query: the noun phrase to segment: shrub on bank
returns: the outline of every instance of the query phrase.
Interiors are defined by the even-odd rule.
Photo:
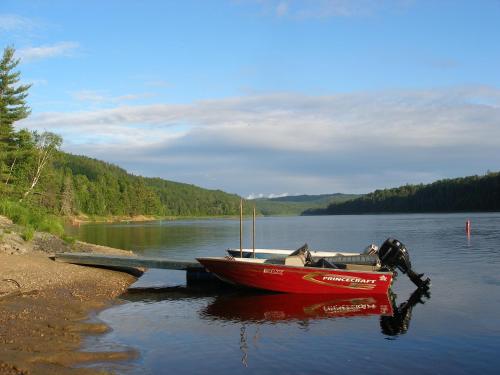
[[[54,215],[49,214],[41,209],[27,206],[22,203],[4,199],[0,199],[0,214],[9,218],[15,223],[26,227],[27,234],[29,237],[29,232],[32,230],[34,236],[34,230],[47,232],[61,237],[64,233],[64,228],[61,219]]]
[[[61,236],[61,238],[66,244],[70,245],[74,245],[76,242],[76,238],[64,234],[64,235]]]
[[[33,239],[35,232],[34,228],[30,226],[26,226],[21,234],[21,237],[26,241],[30,241]]]

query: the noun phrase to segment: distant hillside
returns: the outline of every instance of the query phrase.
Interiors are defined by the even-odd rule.
[[[306,195],[290,196],[274,198],[261,198],[253,200],[260,213],[266,216],[291,215],[299,215],[303,212],[309,209],[324,208],[334,202],[342,202],[359,197],[359,195],[335,193],[337,194]]]
[[[124,216],[146,215],[169,216],[192,216],[237,215],[239,210],[240,197],[234,194],[230,194],[217,190],[208,190],[193,185],[169,181],[158,178],[146,178],[130,174],[116,166],[96,159],[59,152],[45,177],[39,184],[36,194],[30,197],[31,203],[44,208],[53,213],[67,215],[81,214],[101,216]],[[251,208],[247,207],[248,214]]]
[[[440,180],[430,184],[408,185],[390,189],[379,190],[347,202],[330,204],[327,208],[306,210],[303,214],[308,215],[356,214],[371,213],[435,212],[486,211],[500,211],[500,173],[489,173],[483,176],[472,176],[461,178]]]

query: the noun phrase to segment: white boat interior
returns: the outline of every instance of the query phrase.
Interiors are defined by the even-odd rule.
[[[355,253],[351,256],[340,255],[336,256],[331,255],[327,257],[328,261],[325,262],[325,258],[315,261],[305,253],[299,253],[297,254],[289,255],[283,258],[257,258],[249,257],[227,256],[226,259],[230,259],[238,262],[262,264],[272,264],[299,267],[331,268],[337,268],[346,270],[361,271],[378,271],[381,267],[380,261],[378,259],[374,259],[371,263],[363,264],[357,264],[356,259],[359,255]],[[343,263],[335,263],[336,260],[341,260]],[[327,253],[330,254],[339,254],[337,253]]]
[[[333,250],[325,251],[319,251],[309,250],[312,257],[321,257],[344,256],[353,256],[360,255],[360,253],[350,252],[337,251]],[[255,249],[255,254],[260,256],[265,255],[273,256],[273,255],[285,257],[296,251],[291,249],[264,249]],[[249,254],[253,254],[254,250],[252,249],[245,248],[241,250],[244,257],[248,257]],[[226,251],[232,255],[239,254],[241,249],[234,248],[230,248]]]

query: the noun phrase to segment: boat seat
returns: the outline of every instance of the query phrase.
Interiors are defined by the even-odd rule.
[[[303,254],[298,254],[296,255],[292,255],[285,258],[285,265],[294,266],[299,266],[303,267],[305,264],[305,256],[301,255]]]
[[[296,266],[302,267],[311,263],[312,263],[312,258],[310,253],[308,249],[308,245],[304,244],[303,246],[296,250],[288,256],[285,259],[285,265]]]

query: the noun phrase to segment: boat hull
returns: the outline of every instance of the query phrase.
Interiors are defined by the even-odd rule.
[[[311,294],[327,294],[346,295],[355,293],[360,295],[381,294],[386,294],[392,282],[393,274],[389,272],[375,272],[291,266],[252,262],[248,260],[232,258],[196,258],[200,263],[224,281],[247,287],[271,291],[290,293]]]

